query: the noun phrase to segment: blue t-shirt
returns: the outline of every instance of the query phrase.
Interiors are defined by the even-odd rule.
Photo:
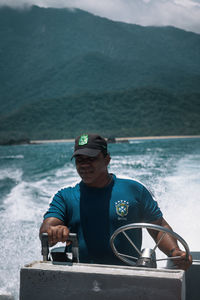
[[[117,178],[114,174],[113,179],[108,186],[101,188],[97,188],[89,187],[82,181],[74,187],[70,187],[62,189],[55,195],[44,218],[55,217],[63,221],[70,231],[78,234],[80,262],[88,263],[117,264],[122,264],[118,258],[114,255],[110,246],[110,237],[117,228],[131,223],[146,222],[150,223],[162,217],[162,214],[156,202],[148,190],[140,183],[133,180]],[[125,254],[138,257],[138,255],[126,238],[121,234],[116,238],[115,245],[118,251]],[[140,249],[142,240],[142,234],[140,229],[135,229],[128,232],[129,237],[135,242],[136,246]]]

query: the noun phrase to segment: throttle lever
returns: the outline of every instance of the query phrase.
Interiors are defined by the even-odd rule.
[[[69,233],[69,236],[67,241],[71,242],[72,254],[72,262],[74,262],[78,263],[79,261],[79,251],[77,235],[76,233]],[[41,253],[43,257],[43,261],[48,261],[49,250],[48,233],[42,233],[41,236]]]

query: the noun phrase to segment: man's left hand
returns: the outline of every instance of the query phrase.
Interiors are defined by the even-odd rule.
[[[175,266],[177,266],[177,268],[187,271],[186,270],[191,266],[192,262],[192,257],[190,254],[188,258],[186,256],[186,252],[183,251],[179,249],[175,249],[172,254],[171,256],[173,257],[178,256],[179,256],[181,257],[173,260]]]

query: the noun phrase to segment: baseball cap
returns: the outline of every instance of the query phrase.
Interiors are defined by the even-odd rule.
[[[99,135],[97,134],[84,134],[82,135],[77,137],[75,140],[74,152],[72,157],[71,159],[77,155],[84,155],[92,157],[96,157],[101,151],[105,156],[107,153],[107,143],[105,139]]]

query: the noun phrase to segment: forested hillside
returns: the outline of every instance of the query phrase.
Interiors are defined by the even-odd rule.
[[[96,16],[80,10],[41,8],[35,6],[28,10],[16,10],[4,7],[0,9],[0,135],[2,141],[11,138],[27,137],[31,139],[70,138],[81,132],[90,130],[101,132],[105,135],[127,136],[175,134],[200,134],[200,35],[170,27],[145,27],[117,22]]]

